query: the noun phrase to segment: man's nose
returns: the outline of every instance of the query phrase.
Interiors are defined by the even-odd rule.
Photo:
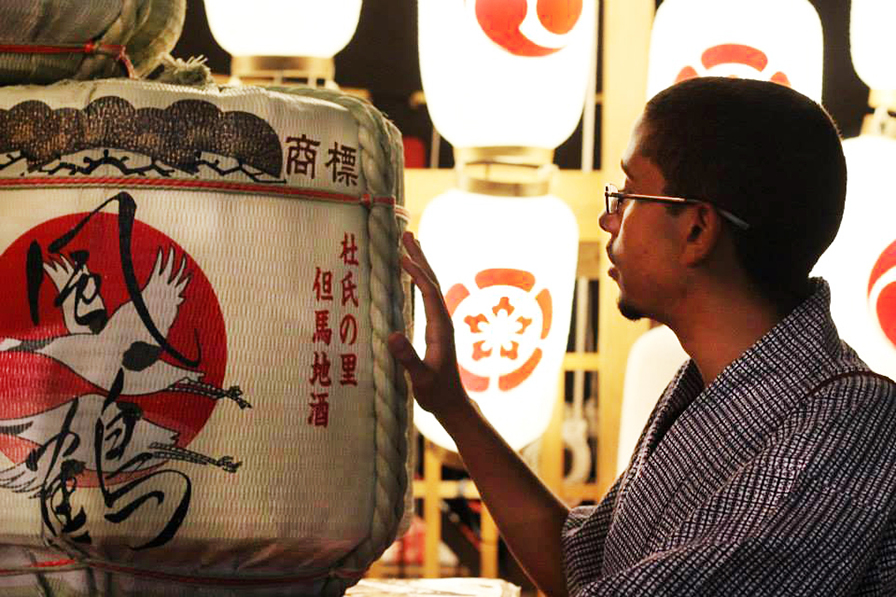
[[[618,214],[610,214],[605,211],[599,218],[598,221],[599,225],[604,231],[612,233],[617,229],[618,225]]]

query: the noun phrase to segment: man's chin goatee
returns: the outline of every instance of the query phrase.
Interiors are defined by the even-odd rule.
[[[636,321],[641,319],[646,316],[640,311],[634,307],[624,302],[620,301],[618,304],[618,308],[622,316],[631,321]]]

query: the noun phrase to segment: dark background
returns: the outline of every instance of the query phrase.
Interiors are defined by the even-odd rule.
[[[343,51],[336,55],[336,80],[342,87],[367,89],[371,94],[373,103],[396,123],[404,135],[420,139],[428,150],[432,127],[425,106],[414,108],[409,103],[410,95],[422,88],[418,62],[417,45],[416,0],[364,0],[357,30],[353,39]],[[822,22],[825,39],[825,57],[823,91],[823,103],[839,125],[845,138],[858,135],[863,117],[868,112],[868,89],[854,72],[849,53],[849,2],[845,0],[810,0],[818,12]],[[214,40],[209,29],[202,0],[188,0],[184,31],[179,42],[173,51],[174,56],[184,59],[203,54],[208,60],[207,65],[216,73],[229,73],[230,57]],[[581,134],[580,129],[556,151],[555,162],[565,168],[580,168]],[[445,168],[452,165],[450,147],[443,140],[439,165]],[[596,151],[594,167],[600,168],[600,156]],[[599,139],[599,112],[595,139]],[[598,71],[598,91],[600,91],[600,71]]]

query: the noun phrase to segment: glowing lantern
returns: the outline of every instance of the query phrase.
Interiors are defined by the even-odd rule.
[[[578,225],[566,203],[548,194],[553,149],[571,135],[581,117],[589,75],[594,70],[597,0],[422,0],[418,1],[421,74],[429,111],[437,130],[454,145],[460,187],[432,200],[422,215],[418,236],[440,280],[455,326],[458,357],[466,390],[509,444],[517,450],[537,439],[546,429],[555,401],[557,381],[567,340],[578,249]],[[418,409],[414,421],[427,438],[448,449],[456,449],[449,436],[430,415]],[[415,343],[422,349],[424,324],[422,306],[418,304]],[[485,178],[469,174],[483,165]],[[519,173],[537,171],[534,181]],[[497,169],[506,175],[498,181],[493,172]]]
[[[820,20],[813,6],[806,0],[666,0],[657,10],[652,33],[648,87],[648,97],[679,81],[700,76],[730,76],[768,80],[789,86],[820,102],[822,90],[823,38]]]
[[[816,266],[814,273],[828,279],[832,289],[832,314],[840,334],[874,370],[889,376],[896,376],[896,229],[893,224],[896,213],[896,174],[890,166],[896,162],[896,139],[864,134],[844,142],[849,174],[846,207],[838,236]]]
[[[420,0],[418,4],[419,20],[419,50],[422,80],[430,115],[440,133],[456,147],[520,146],[554,148],[567,139],[579,122],[585,97],[588,71],[591,66],[596,28],[596,0]]]
[[[541,436],[551,418],[559,371],[567,343],[578,247],[578,227],[574,216],[562,200],[552,196],[526,197],[502,197],[452,190],[432,200],[422,217],[419,229],[421,244],[439,278],[454,325],[459,364],[464,386],[486,416],[512,447],[519,449]],[[428,438],[446,449],[457,450],[453,442],[432,415],[418,408],[414,417],[418,429]],[[422,305],[418,296],[415,345],[419,351],[425,347],[423,332],[425,324]]]
[[[286,74],[301,73],[331,80],[334,72],[333,56],[347,45],[353,36],[358,24],[362,0],[253,0],[249,2],[234,2],[230,0],[205,0],[205,4],[209,25],[217,42],[233,56],[232,73],[236,76],[249,73],[281,72]]]
[[[892,377],[896,376],[896,228],[892,225],[896,214],[896,174],[891,166],[896,162],[896,120],[887,113],[896,109],[896,76],[891,65],[896,43],[884,25],[896,14],[896,5],[889,1],[853,0],[851,10],[851,46],[853,63],[858,74],[872,89],[870,102],[876,113],[867,116],[860,136],[843,142],[848,168],[848,190],[843,220],[837,237],[814,271],[829,280],[832,290],[832,313],[840,334],[874,370]]]
[[[617,474],[621,474],[627,467],[650,415],[664,391],[682,365],[689,357],[682,347],[675,333],[666,326],[662,325],[649,330],[639,337],[631,347],[627,361],[620,418],[620,427],[617,457]]]
[[[892,34],[892,24],[896,19],[896,4],[891,0],[852,0],[850,20],[850,50],[854,67],[858,75],[872,90],[896,90],[896,70],[893,65],[893,60],[896,55],[896,38]]]

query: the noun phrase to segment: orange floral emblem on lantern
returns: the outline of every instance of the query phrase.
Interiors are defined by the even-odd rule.
[[[475,275],[476,288],[472,293],[465,285],[458,283],[451,287],[445,295],[446,304],[455,326],[460,374],[465,388],[472,392],[485,392],[496,378],[499,391],[509,391],[519,386],[533,373],[543,356],[542,344],[549,335],[552,322],[552,296],[547,288],[537,289],[535,276],[527,271],[513,269],[486,269]]]
[[[746,72],[754,69],[757,73],[764,74],[769,63],[769,59],[765,52],[751,46],[739,44],[721,44],[708,48],[701,56],[701,63],[704,70],[702,74],[694,67],[689,65],[682,68],[676,78],[676,83],[689,79],[704,76],[736,76],[741,67],[747,67]],[[771,76],[766,75],[768,80],[791,88],[790,81],[786,74],[780,71],[775,71]]]

